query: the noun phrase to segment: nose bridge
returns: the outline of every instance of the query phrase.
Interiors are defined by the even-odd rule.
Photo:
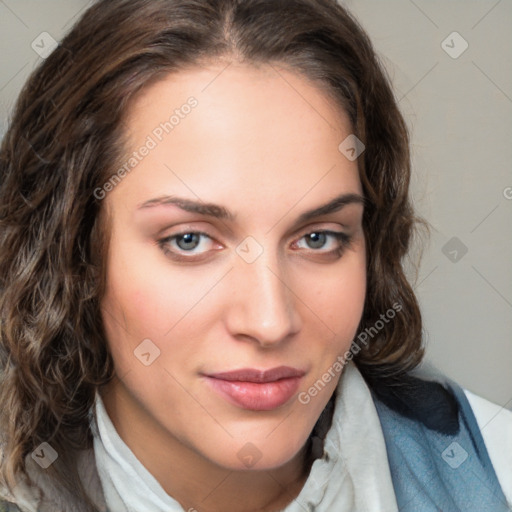
[[[234,311],[235,319],[232,328],[236,330],[233,334],[244,334],[258,340],[260,344],[271,344],[279,342],[292,333],[297,331],[299,327],[298,313],[295,309],[295,300],[286,278],[286,270],[281,263],[277,252],[267,247],[262,247],[255,253],[257,247],[249,241],[249,249],[252,253],[252,258],[244,257],[243,244],[239,248],[239,257],[235,264],[236,269],[233,274],[236,302],[238,306]]]

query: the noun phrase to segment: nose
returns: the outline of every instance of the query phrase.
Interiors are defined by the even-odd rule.
[[[271,347],[284,342],[301,329],[301,320],[297,307],[297,299],[284,272],[273,258],[266,257],[265,252],[256,261],[249,263],[242,260],[237,261],[234,269],[230,274],[232,293],[227,311],[227,326],[231,334],[236,338],[249,338],[257,342],[263,347]]]

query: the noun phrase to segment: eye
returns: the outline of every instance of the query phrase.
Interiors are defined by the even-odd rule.
[[[157,243],[164,252],[164,253],[177,260],[183,260],[190,259],[190,256],[194,256],[201,255],[211,250],[213,243],[213,239],[206,233],[195,231],[189,231],[187,232],[179,233],[160,239]],[[205,239],[209,240],[209,243],[204,243]],[[187,254],[183,258],[180,254]]]
[[[177,261],[193,261],[211,251],[216,244],[213,238],[206,233],[197,231],[188,231],[179,233],[157,240],[158,245],[165,254]],[[302,236],[294,245],[297,249],[306,249],[306,252],[314,254],[339,257],[343,254],[344,250],[350,246],[351,241],[351,237],[345,233],[325,230],[316,230]],[[303,240],[306,244],[306,247],[300,245]]]
[[[345,233],[325,230],[318,230],[306,234],[298,240],[300,241],[295,244],[300,248],[300,243],[303,239],[307,245],[306,249],[312,249],[312,252],[324,254],[340,254],[351,244],[351,237]],[[325,249],[320,252],[319,249]]]

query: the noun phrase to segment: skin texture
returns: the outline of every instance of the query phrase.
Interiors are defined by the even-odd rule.
[[[208,512],[234,510],[240,512],[275,510],[285,506],[300,492],[309,470],[304,463],[304,447],[310,432],[337,385],[339,373],[306,405],[298,400],[350,346],[363,311],[366,283],[362,204],[348,204],[338,211],[299,224],[301,213],[325,204],[340,194],[362,194],[356,161],[349,161],[337,147],[352,131],[347,117],[320,88],[301,76],[275,65],[257,67],[235,63],[213,63],[206,67],[178,72],[147,88],[131,106],[126,120],[129,136],[128,154],[142,146],[154,130],[193,95],[198,103],[103,200],[112,222],[107,269],[107,289],[102,305],[103,319],[117,377],[101,392],[107,411],[122,439],[171,496],[185,507]],[[264,370],[284,365],[305,371],[297,393],[285,405],[266,411],[247,410],[232,404],[213,390],[204,374],[246,368]],[[236,215],[234,222],[184,211],[173,204],[139,208],[143,202],[168,194],[222,205]],[[161,354],[147,367],[133,354],[143,339],[150,339]],[[320,230],[338,231],[353,237],[340,256],[336,251],[343,244],[330,235],[316,244],[305,235]],[[207,232],[194,247],[174,238],[159,246],[157,241],[178,233]],[[248,452],[258,461],[249,467],[241,456]],[[250,264],[239,254],[259,255]],[[172,259],[171,252],[196,261]],[[247,246],[241,243],[249,236],[253,238]]]

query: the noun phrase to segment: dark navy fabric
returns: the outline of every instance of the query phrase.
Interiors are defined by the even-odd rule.
[[[398,505],[400,512],[510,512],[509,508],[493,467],[471,407],[462,389],[453,381],[447,379],[445,388],[452,391],[458,405],[458,429],[454,432],[445,433],[426,427],[425,423],[404,415],[378,398],[373,390],[372,393],[381,424],[386,445],[390,469]],[[418,411],[418,417],[425,416],[426,403],[410,404],[409,410]],[[433,407],[430,402],[427,412]]]

